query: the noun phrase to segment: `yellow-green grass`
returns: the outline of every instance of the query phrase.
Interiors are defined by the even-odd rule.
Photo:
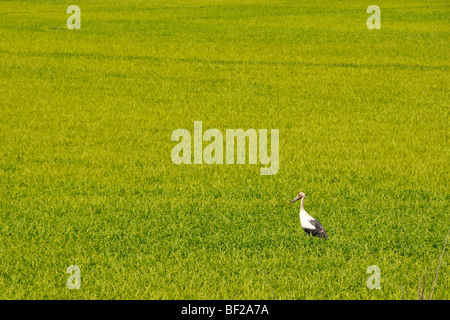
[[[381,11],[381,30],[367,30],[367,1],[161,1],[0,1],[0,299],[401,299],[416,299],[419,281],[430,267],[426,290],[431,293],[438,257],[449,229],[448,190],[449,144],[449,6],[447,1],[377,1]],[[275,176],[260,176],[260,165],[173,165],[171,133],[179,127],[192,131],[195,120],[203,121],[203,129],[280,129],[280,170]],[[297,205],[286,206],[300,190],[306,193],[305,209],[325,226],[330,239],[307,238],[300,226]],[[433,299],[450,299],[449,261],[447,252],[443,257]],[[81,7],[81,30],[66,29],[66,8],[73,3]],[[74,264],[81,268],[81,290],[68,290],[66,268]],[[377,264],[381,271],[381,290],[366,288],[368,266]]]

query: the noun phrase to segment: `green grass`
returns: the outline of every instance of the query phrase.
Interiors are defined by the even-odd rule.
[[[447,1],[380,1],[382,30],[368,30],[366,7],[373,3],[361,1],[333,1],[331,5],[313,1],[81,1],[0,1],[0,299],[399,299],[402,285],[404,299],[416,299],[419,281],[430,267],[435,269],[449,228],[448,187],[449,149],[449,6]],[[192,131],[194,120],[203,121],[203,129],[280,129],[280,170],[275,176],[260,176],[260,165],[174,165],[171,160],[171,133],[179,127]],[[286,206],[301,191],[306,192],[305,209],[325,226],[330,240],[306,237],[300,226],[297,206]],[[450,299],[449,252],[444,255],[433,299]],[[81,30],[66,29],[66,8],[73,3],[81,6]],[[74,263],[81,268],[81,290],[68,290],[66,268]],[[367,269],[372,264],[381,268],[381,290],[367,290]],[[430,292],[434,272],[432,268],[426,285]]]

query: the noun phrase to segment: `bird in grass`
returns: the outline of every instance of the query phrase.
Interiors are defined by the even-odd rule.
[[[321,223],[312,217],[306,212],[304,208],[304,204],[305,194],[301,192],[288,204],[290,205],[299,200],[301,200],[300,211],[299,213],[301,225],[303,229],[307,234],[308,236],[313,235],[313,236],[322,237],[326,239],[328,238],[324,228]]]

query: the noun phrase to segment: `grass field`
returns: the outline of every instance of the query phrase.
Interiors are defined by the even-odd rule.
[[[448,1],[330,1],[221,1],[0,1],[0,299],[401,299],[416,299],[419,281],[430,268],[426,288],[428,299],[449,225],[449,74],[450,6]],[[173,165],[171,133],[181,127],[192,132],[194,121],[203,121],[203,129],[280,129],[280,167],[277,175],[261,176],[260,165]],[[329,240],[305,237],[298,218],[299,204],[287,205],[300,191],[306,192],[305,209],[324,224]],[[444,255],[432,299],[450,299],[449,250]],[[81,30],[68,30],[66,8],[74,3],[81,8]],[[373,3],[381,8],[381,30],[368,30],[366,8]],[[72,264],[81,268],[81,290],[68,290],[66,268]],[[377,264],[381,271],[381,290],[366,288],[368,266]]]

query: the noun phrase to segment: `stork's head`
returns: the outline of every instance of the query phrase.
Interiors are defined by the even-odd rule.
[[[289,204],[289,205],[297,201],[298,200],[299,200],[305,197],[305,194],[302,192],[298,194]]]

